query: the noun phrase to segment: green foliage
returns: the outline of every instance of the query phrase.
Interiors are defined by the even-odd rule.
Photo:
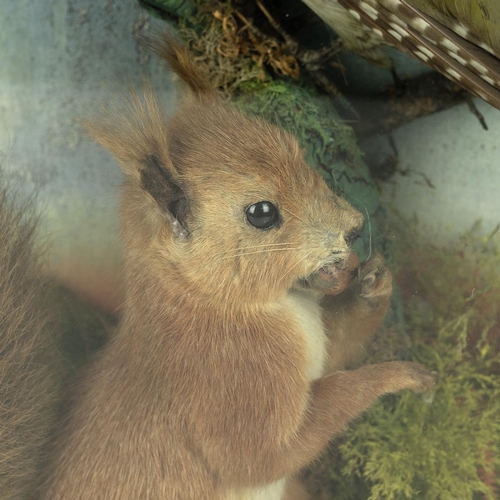
[[[407,326],[413,342],[411,357],[437,373],[437,384],[430,400],[409,392],[385,397],[351,428],[340,445],[341,463],[333,474],[337,499],[403,500],[408,499],[448,500],[484,498],[493,500],[500,495],[500,329],[498,309],[500,302],[500,247],[498,239],[482,238],[475,232],[462,237],[453,250],[415,243],[419,241],[418,233],[412,232],[402,239],[401,274],[412,275],[411,298],[407,297]],[[369,488],[369,495],[360,495],[360,489]]]

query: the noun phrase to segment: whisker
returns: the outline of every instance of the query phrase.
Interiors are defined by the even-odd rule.
[[[219,261],[224,260],[230,258],[238,257],[242,256],[251,255],[262,253],[272,252],[283,251],[294,251],[299,250],[302,248],[298,247],[296,248],[279,248],[263,249],[258,251],[250,252],[245,252],[228,255],[225,256],[220,258]]]
[[[371,220],[370,215],[365,205],[360,202],[362,204],[365,211],[368,223],[369,237],[369,251],[368,256],[366,260],[368,261],[371,258],[372,254],[372,233]]]
[[[263,244],[248,246],[238,249],[239,250],[244,250],[254,248],[260,248],[272,246],[282,246],[298,244],[300,242],[287,242],[285,243],[275,243]]]

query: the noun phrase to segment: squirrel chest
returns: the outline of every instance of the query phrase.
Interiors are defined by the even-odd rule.
[[[288,310],[289,317],[294,319],[298,326],[301,336],[306,348],[307,364],[306,369],[308,379],[312,381],[319,378],[323,375],[326,353],[327,338],[325,334],[321,308],[315,296],[311,293],[307,291],[297,290],[290,291],[285,300],[285,305]]]
[[[322,316],[322,311],[315,296],[306,290],[298,290],[294,289],[288,293],[282,304],[286,311],[287,315],[293,322],[297,329],[298,338],[304,343],[307,363],[305,367],[307,378],[312,381],[320,378],[323,374],[326,357],[327,338],[325,332]],[[247,488],[231,492],[225,500],[283,500],[285,492],[285,481],[281,480],[264,487],[256,488]]]

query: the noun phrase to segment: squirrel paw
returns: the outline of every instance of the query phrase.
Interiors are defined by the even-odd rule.
[[[368,300],[374,306],[378,305],[381,301],[388,300],[392,293],[392,276],[389,270],[386,266],[383,257],[378,253],[374,253],[372,257],[365,263],[361,269],[360,276],[360,281],[361,289],[360,296]]]
[[[435,381],[436,373],[428,370],[425,367],[418,363],[411,362],[407,362],[409,373],[411,380],[410,389],[417,393],[425,393],[430,391],[435,385]]]
[[[392,361],[374,365],[369,365],[365,368],[370,374],[371,380],[378,380],[383,381],[383,393],[395,393],[405,389],[409,389],[417,393],[423,393],[428,392],[435,386],[435,373],[428,370],[420,364],[415,362],[401,361]]]

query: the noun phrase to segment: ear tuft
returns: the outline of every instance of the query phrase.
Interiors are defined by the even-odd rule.
[[[215,96],[216,92],[209,80],[202,70],[198,67],[190,54],[186,45],[176,36],[170,32],[158,33],[154,38],[143,38],[139,40],[168,64],[168,67],[181,78],[181,79],[196,96]]]

